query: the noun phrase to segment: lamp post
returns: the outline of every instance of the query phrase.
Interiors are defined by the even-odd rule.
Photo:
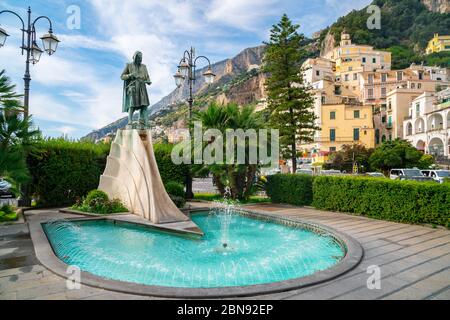
[[[189,94],[188,103],[189,107],[188,116],[188,121],[189,129],[191,126],[192,117],[193,101],[193,86],[196,80],[196,64],[199,59],[205,59],[208,63],[208,67],[207,71],[203,73],[203,75],[207,84],[212,84],[216,76],[213,72],[211,66],[210,60],[205,56],[195,56],[195,50],[192,46],[191,49],[184,52],[183,57],[180,61],[177,72],[174,76],[175,82],[178,88],[179,88],[183,85],[184,81],[188,81],[189,89]],[[186,199],[192,199],[194,195],[192,189],[192,177],[189,171],[186,177]]]
[[[59,40],[53,33],[52,22],[47,16],[39,16],[33,22],[31,19],[31,8],[28,6],[27,15],[27,22],[26,24],[19,14],[9,10],[0,11],[0,15],[4,13],[9,13],[18,17],[22,24],[22,47],[21,45],[22,55],[26,54],[26,64],[24,78],[24,117],[28,117],[29,113],[29,98],[31,77],[30,74],[30,62],[34,65],[39,62],[42,54],[45,51],[50,56],[54,54],[58,46]],[[48,20],[49,26],[49,32],[40,38],[42,41],[44,50],[39,47],[37,43],[36,29],[35,27],[37,22],[42,19]],[[9,34],[4,29],[0,27],[0,48],[3,47]]]

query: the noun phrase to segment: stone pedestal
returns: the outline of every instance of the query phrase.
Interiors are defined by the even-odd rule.
[[[166,191],[160,176],[153,150],[151,134],[151,130],[137,130],[119,130],[111,148],[110,155],[108,156],[106,169],[100,180],[99,189],[107,193],[111,199],[120,199],[131,212],[157,224],[185,221],[190,219],[180,211],[172,201]]]

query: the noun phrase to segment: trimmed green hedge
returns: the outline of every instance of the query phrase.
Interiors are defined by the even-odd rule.
[[[320,176],[316,177],[297,175],[277,175],[269,176],[266,188],[267,193],[274,203],[283,203],[297,205],[311,205],[318,209],[342,212],[365,216],[377,219],[416,224],[428,224],[441,225],[450,228],[450,185],[431,182],[396,181],[383,178],[355,177],[342,177]]]
[[[186,175],[188,171],[188,166],[184,164],[178,165],[174,164],[171,158],[171,153],[174,145],[170,144],[154,144],[154,152],[155,156],[159,169],[162,180],[166,185],[169,182],[176,182],[180,184],[185,185]]]
[[[427,223],[450,227],[450,186],[431,182],[397,181],[386,179],[379,179],[359,177],[328,177],[323,176],[315,178],[313,186],[313,206],[319,209],[346,212],[378,219],[417,224]]]
[[[265,187],[267,195],[271,198],[272,202],[277,203],[284,203],[302,206],[311,204],[313,199],[313,194],[312,189],[314,177],[309,175],[287,174],[279,174],[267,177],[267,182]]]
[[[27,160],[32,179],[29,189],[29,193],[37,197],[38,206],[54,207],[72,205],[79,199],[87,195],[90,191],[98,188],[100,176],[104,171],[110,148],[110,144],[96,144],[89,142],[77,142],[60,139],[51,139],[37,142],[36,151],[29,155]],[[154,144],[155,157],[164,183],[173,181],[184,185],[187,166],[173,164],[171,158],[172,144]]]
[[[109,153],[110,146],[105,144],[95,144],[87,142],[74,142],[61,139],[49,139],[37,143],[36,147],[36,151],[29,155],[27,160],[32,179],[29,189],[30,193],[37,197],[37,204],[40,206],[45,206],[49,207],[71,205],[75,203],[77,199],[87,195],[89,191],[98,188],[99,179],[104,170],[106,162],[106,158]]]

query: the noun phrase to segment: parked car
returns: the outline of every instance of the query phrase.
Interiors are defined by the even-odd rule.
[[[424,176],[420,170],[418,169],[392,169],[390,173],[390,178],[393,180],[406,180],[425,181],[434,181],[432,178]]]
[[[381,178],[385,178],[385,177],[382,173],[378,172],[370,172],[366,174],[366,175],[370,177]]]
[[[438,182],[442,184],[446,178],[450,178],[450,170],[423,170],[421,171],[424,176],[429,177]]]
[[[11,198],[15,197],[15,196],[11,190],[11,184],[5,180],[4,179],[0,178],[0,197],[5,198]]]
[[[309,169],[297,169],[296,173],[298,174],[313,175],[313,170]]]

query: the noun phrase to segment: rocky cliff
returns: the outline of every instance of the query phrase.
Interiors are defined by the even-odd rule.
[[[421,0],[422,3],[431,11],[441,13],[450,13],[450,0]]]

